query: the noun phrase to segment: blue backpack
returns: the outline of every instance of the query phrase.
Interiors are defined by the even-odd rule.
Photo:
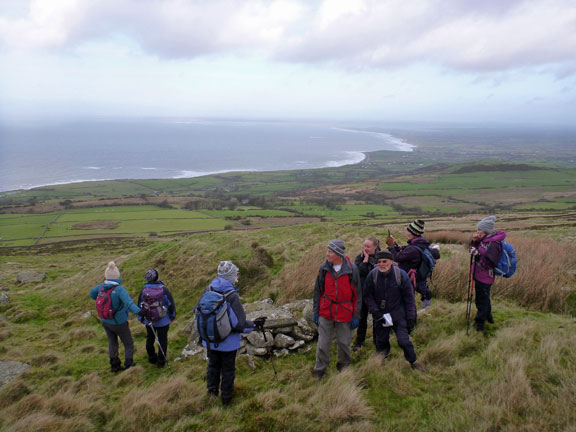
[[[232,289],[224,293],[217,292],[210,287],[202,295],[195,309],[196,315],[196,326],[202,340],[208,343],[212,343],[216,344],[225,340],[232,333],[232,327],[228,311],[229,307],[227,297],[236,291]]]
[[[505,278],[509,278],[515,273],[517,264],[517,259],[515,250],[511,244],[505,241],[501,241],[502,251],[500,259],[497,265],[494,270],[494,274]]]
[[[421,261],[416,271],[416,279],[418,282],[423,281],[431,277],[433,272],[434,268],[436,262],[430,249],[431,248],[421,248],[415,245],[410,245],[411,247],[415,247],[420,251],[421,255]]]

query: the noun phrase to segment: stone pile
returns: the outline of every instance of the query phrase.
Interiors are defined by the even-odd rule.
[[[302,300],[276,307],[271,299],[267,299],[244,305],[248,321],[261,317],[267,317],[263,332],[255,331],[243,335],[241,348],[238,353],[253,356],[267,356],[270,352],[277,356],[287,355],[291,352],[311,349],[309,343],[313,341],[317,334],[317,329],[313,321],[312,300]],[[190,333],[189,344],[183,349],[182,356],[205,354],[205,350],[199,342],[199,336],[193,320],[185,327]]]

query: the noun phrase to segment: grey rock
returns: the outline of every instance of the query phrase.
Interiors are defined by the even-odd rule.
[[[306,319],[303,316],[298,322],[298,327],[304,334],[312,336],[315,336],[317,332],[317,328],[313,323],[314,327],[311,327]]]
[[[276,334],[288,334],[292,332],[294,328],[294,326],[289,326],[291,327],[285,327],[273,328],[273,333]]]
[[[20,362],[14,361],[0,361],[0,387],[10,382],[18,377],[22,373],[30,367],[28,364]]]
[[[183,356],[181,357],[186,357],[203,354],[205,352],[205,348],[203,346],[195,345],[187,345],[183,350],[181,355]]]
[[[298,326],[297,326],[293,328],[293,330],[290,335],[295,339],[298,340],[303,340],[306,342],[310,342],[314,339],[314,335],[307,334]]]
[[[318,328],[317,327],[314,323],[313,318],[313,305],[314,304],[310,303],[304,309],[302,313],[302,316],[306,322],[308,326],[314,329]]]
[[[277,357],[283,357],[288,356],[290,352],[289,351],[288,349],[283,349],[278,351],[277,351],[273,354]]]
[[[247,353],[248,355],[255,356],[265,356],[269,353],[267,348],[256,347],[251,345],[247,345],[246,347]]]
[[[283,334],[277,334],[274,338],[274,347],[280,349],[284,349],[290,347],[294,345],[296,341],[291,337],[287,335]]]
[[[84,313],[81,316],[81,318],[86,319],[91,317],[92,316],[92,312],[90,311],[88,311]]]
[[[0,304],[8,304],[10,301],[9,297],[3,292],[1,293],[0,294]]]
[[[250,345],[257,348],[264,348],[268,347],[273,346],[274,342],[274,337],[270,332],[266,332],[266,340],[261,332],[253,331],[247,335],[246,339],[247,339]]]
[[[46,275],[45,273],[38,272],[34,270],[24,270],[20,272],[19,272],[17,276],[17,281],[21,283],[38,282],[40,282],[45,279]]]
[[[10,289],[10,288],[2,286],[1,288],[0,286],[0,291],[9,291]]]
[[[298,340],[300,341],[296,341],[293,345],[288,348],[290,350],[295,350],[304,346],[305,344],[306,343],[302,340]]]

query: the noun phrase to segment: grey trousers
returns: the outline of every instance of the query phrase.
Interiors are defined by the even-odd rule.
[[[118,351],[119,346],[118,339],[119,337],[124,347],[125,353],[125,363],[132,363],[134,352],[134,345],[129,326],[128,321],[118,325],[113,325],[103,322],[102,323],[108,337],[109,353],[109,358],[117,358],[119,354]]]
[[[337,343],[338,355],[338,360],[337,367],[339,370],[350,365],[352,361],[351,350],[352,331],[348,323],[337,322],[329,320],[323,317],[319,317],[317,350],[316,355],[316,363],[314,368],[315,372],[324,373],[328,367],[330,362],[330,348],[333,336],[335,337]]]

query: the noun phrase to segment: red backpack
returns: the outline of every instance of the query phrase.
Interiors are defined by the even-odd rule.
[[[96,301],[96,307],[98,315],[100,319],[113,319],[115,314],[117,311],[112,308],[112,304],[111,295],[114,290],[116,286],[114,286],[110,289],[106,291],[104,289],[104,284],[102,284],[98,295]]]

